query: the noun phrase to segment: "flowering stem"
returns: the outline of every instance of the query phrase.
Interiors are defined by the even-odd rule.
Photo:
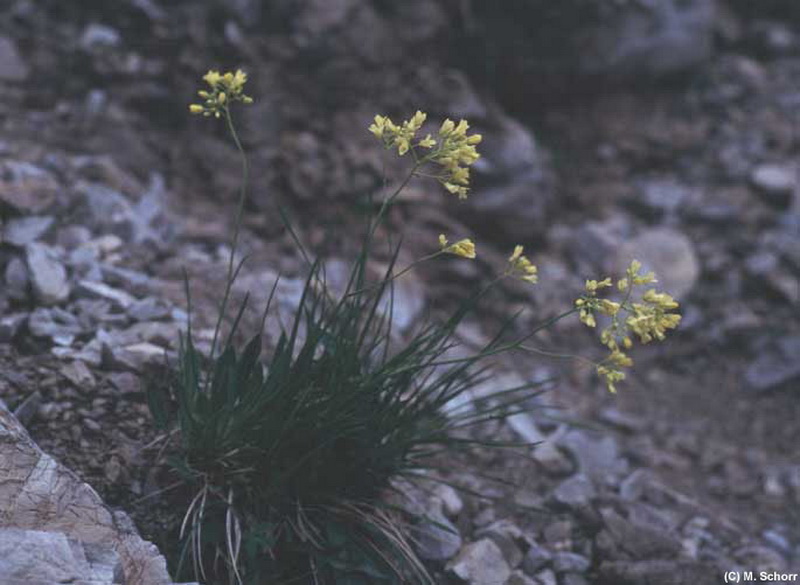
[[[411,179],[416,173],[417,169],[421,166],[422,162],[415,162],[414,166],[405,178],[392,194],[384,200],[378,213],[375,217],[374,223],[370,229],[369,236],[371,238],[377,228],[388,208],[388,207],[397,197],[407,185]]]
[[[361,288],[361,289],[348,293],[345,297],[346,298],[368,291],[382,285],[387,284],[397,279],[414,268],[415,266],[444,254],[444,251],[440,250],[433,253],[422,257],[416,260],[398,272],[393,274],[380,283]]]
[[[234,230],[231,242],[226,281],[226,285],[215,328],[209,358],[213,360],[223,318],[225,314],[232,286],[235,279],[234,270],[235,253],[237,249],[246,194],[247,185],[249,178],[249,167],[247,157],[235,127],[229,108],[225,106],[224,113],[226,123],[242,161],[242,179],[239,198],[235,218]]]
[[[521,350],[549,357],[560,359],[573,359],[584,362],[593,366],[596,367],[602,364],[604,362],[596,362],[592,360],[576,354],[565,354],[547,351],[527,345],[520,344],[519,349]]]

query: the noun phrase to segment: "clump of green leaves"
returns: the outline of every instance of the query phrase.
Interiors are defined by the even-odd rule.
[[[375,286],[366,282],[366,259],[370,244],[366,242],[361,256],[354,265],[347,288],[337,301],[332,298],[317,264],[312,267],[293,324],[281,336],[266,363],[261,362],[261,337],[257,334],[238,355],[230,341],[207,368],[192,340],[191,327],[181,343],[177,379],[173,390],[181,441],[176,468],[195,491],[181,530],[185,549],[200,579],[258,584],[298,579],[300,583],[424,583],[430,581],[404,535],[402,514],[383,503],[394,478],[417,479],[436,466],[436,457],[447,449],[469,449],[476,443],[458,432],[471,425],[510,414],[521,402],[517,389],[499,395],[495,404],[478,409],[445,410],[482,379],[482,370],[474,365],[498,347],[498,339],[467,359],[447,359],[456,327],[475,302],[474,298],[444,323],[428,325],[398,352],[390,352],[391,310],[380,310],[391,293],[391,267]],[[152,392],[150,403],[156,420],[167,428],[170,412],[161,395]]]

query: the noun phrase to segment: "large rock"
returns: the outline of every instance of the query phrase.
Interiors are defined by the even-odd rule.
[[[493,65],[475,73],[487,75],[505,97],[519,107],[531,107],[532,97],[552,97],[553,93],[575,92],[585,80],[584,88],[596,80],[658,78],[694,67],[710,57],[715,13],[713,0],[636,0],[617,2],[596,2],[592,0],[508,0],[501,3],[482,2],[473,4],[474,14],[472,47]]]
[[[512,243],[526,242],[543,237],[549,212],[554,202],[554,175],[549,154],[539,145],[530,131],[517,121],[496,112],[486,129],[476,125],[476,131],[481,133],[484,138],[479,148],[482,157],[474,164],[474,183],[471,195],[463,204],[455,207],[456,211],[477,230]]]
[[[657,288],[673,295],[680,301],[692,290],[700,275],[700,264],[694,246],[689,238],[681,232],[666,228],[659,228],[644,232],[621,245],[616,255],[615,267],[618,274],[622,274],[634,258],[642,263],[644,271],[654,271],[658,279]]]
[[[131,521],[124,513],[110,510],[94,490],[40,449],[31,439],[23,427],[0,400],[0,536],[0,583],[11,585],[33,585],[70,582],[79,585],[167,585],[172,583],[166,569],[166,562],[154,545],[141,539]]]
[[[0,577],[5,585],[15,585],[47,583],[69,583],[83,585],[111,585],[116,582],[115,575],[121,572],[119,557],[113,549],[103,550],[97,547],[85,546],[80,541],[68,538],[62,533],[14,529],[0,529]]]

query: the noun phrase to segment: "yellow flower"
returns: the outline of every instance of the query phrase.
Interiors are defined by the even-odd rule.
[[[427,118],[427,114],[417,110],[413,117],[406,123],[408,129],[415,133],[421,128]]]
[[[429,149],[436,145],[436,140],[433,139],[429,133],[424,139],[419,142],[420,147]]]
[[[620,303],[615,302],[607,299],[601,299],[598,305],[598,310],[602,313],[606,315],[612,316],[616,315],[619,311],[621,307]]]
[[[595,293],[599,289],[608,287],[612,286],[610,277],[600,281],[592,280],[587,280],[585,284],[585,288],[587,292],[591,293]]]
[[[628,356],[619,350],[615,348],[612,352],[607,359],[611,363],[618,367],[631,367],[633,364],[633,360]]]
[[[253,102],[252,98],[243,94],[243,89],[248,77],[241,69],[234,72],[227,72],[223,74],[215,70],[210,70],[203,76],[203,80],[209,85],[211,91],[203,90],[198,91],[198,95],[204,99],[204,104],[190,104],[190,112],[197,114],[201,113],[207,116],[213,115],[218,119],[222,113],[227,112],[228,104],[238,101],[248,105]]]
[[[579,312],[579,320],[583,323],[589,327],[594,328],[596,327],[596,321],[593,315],[590,310],[586,309],[581,309]]]
[[[459,199],[467,199],[468,188],[454,184],[446,181],[443,185],[447,191],[457,195]]]
[[[605,379],[608,390],[612,393],[616,393],[616,383],[625,379],[625,373],[619,370],[601,365],[597,367],[597,373]]]
[[[538,282],[538,270],[523,253],[523,246],[517,245],[508,260],[509,266],[507,271],[510,275],[515,276],[529,283],[534,284]]]
[[[384,130],[386,124],[387,118],[379,115],[375,115],[373,124],[369,127],[369,131],[378,138],[381,139],[383,138]]]
[[[203,76],[203,80],[207,82],[212,88],[215,88],[217,84],[221,81],[222,77],[218,71],[214,70],[209,70],[205,76]]]
[[[469,238],[460,240],[451,245],[448,245],[448,241],[444,235],[445,234],[439,234],[439,243],[443,252],[470,259],[476,258],[476,252],[474,243]]]

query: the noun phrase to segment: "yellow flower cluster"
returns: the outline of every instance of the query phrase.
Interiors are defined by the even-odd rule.
[[[416,146],[423,148],[431,148],[435,143],[430,135],[414,144],[416,134],[425,122],[428,115],[418,110],[411,119],[405,121],[399,126],[393,123],[389,117],[376,115],[373,123],[368,130],[379,139],[383,141],[385,148],[397,148],[399,156],[403,156],[412,148]]]
[[[601,333],[601,341],[610,351],[609,356],[597,366],[597,373],[605,379],[609,391],[616,392],[615,384],[625,379],[625,374],[622,369],[633,365],[633,360],[622,351],[632,348],[631,333],[637,335],[642,343],[647,343],[655,339],[660,341],[664,339],[667,331],[676,328],[680,322],[680,314],[670,312],[680,306],[669,294],[650,289],[641,296],[641,302],[630,302],[633,287],[656,283],[655,273],[640,274],[642,266],[639,261],[634,260],[626,271],[625,277],[617,281],[617,289],[627,294],[621,302],[597,297],[598,290],[613,287],[611,277],[600,281],[588,280],[585,286],[586,293],[576,300],[580,321],[591,328],[596,327],[595,313],[600,313],[611,317],[611,322]]]
[[[198,91],[198,95],[204,100],[203,104],[191,104],[189,108],[191,113],[207,116],[213,115],[218,118],[226,109],[229,103],[239,101],[245,104],[251,104],[253,100],[242,92],[248,76],[241,70],[222,74],[215,70],[211,70],[202,78],[210,86],[210,91],[204,90]]]
[[[417,139],[417,134],[427,119],[427,114],[417,110],[413,117],[397,125],[389,117],[376,115],[368,130],[384,143],[385,148],[396,148],[400,157],[411,151],[419,167],[427,163],[438,165],[442,170],[433,176],[441,182],[445,189],[463,199],[467,197],[469,182],[469,168],[480,156],[475,148],[482,138],[480,134],[466,135],[470,125],[463,119],[456,125],[452,120],[446,119],[441,126],[435,140],[429,133],[423,139]],[[424,149],[429,152],[417,155],[416,148]]]
[[[464,258],[471,259],[476,258],[476,252],[474,243],[469,239],[463,239],[449,245],[447,238],[443,234],[439,234],[439,242],[442,252],[456,255]]]
[[[443,172],[439,179],[445,189],[463,199],[467,197],[469,182],[469,166],[478,160],[480,156],[475,147],[481,142],[482,138],[481,134],[466,135],[469,126],[467,121],[462,119],[457,126],[451,119],[446,119],[439,130],[440,146],[432,158],[434,162],[442,167]]]
[[[508,267],[505,274],[517,277],[529,283],[534,284],[538,282],[538,270],[523,253],[523,246],[517,245],[508,260]]]

